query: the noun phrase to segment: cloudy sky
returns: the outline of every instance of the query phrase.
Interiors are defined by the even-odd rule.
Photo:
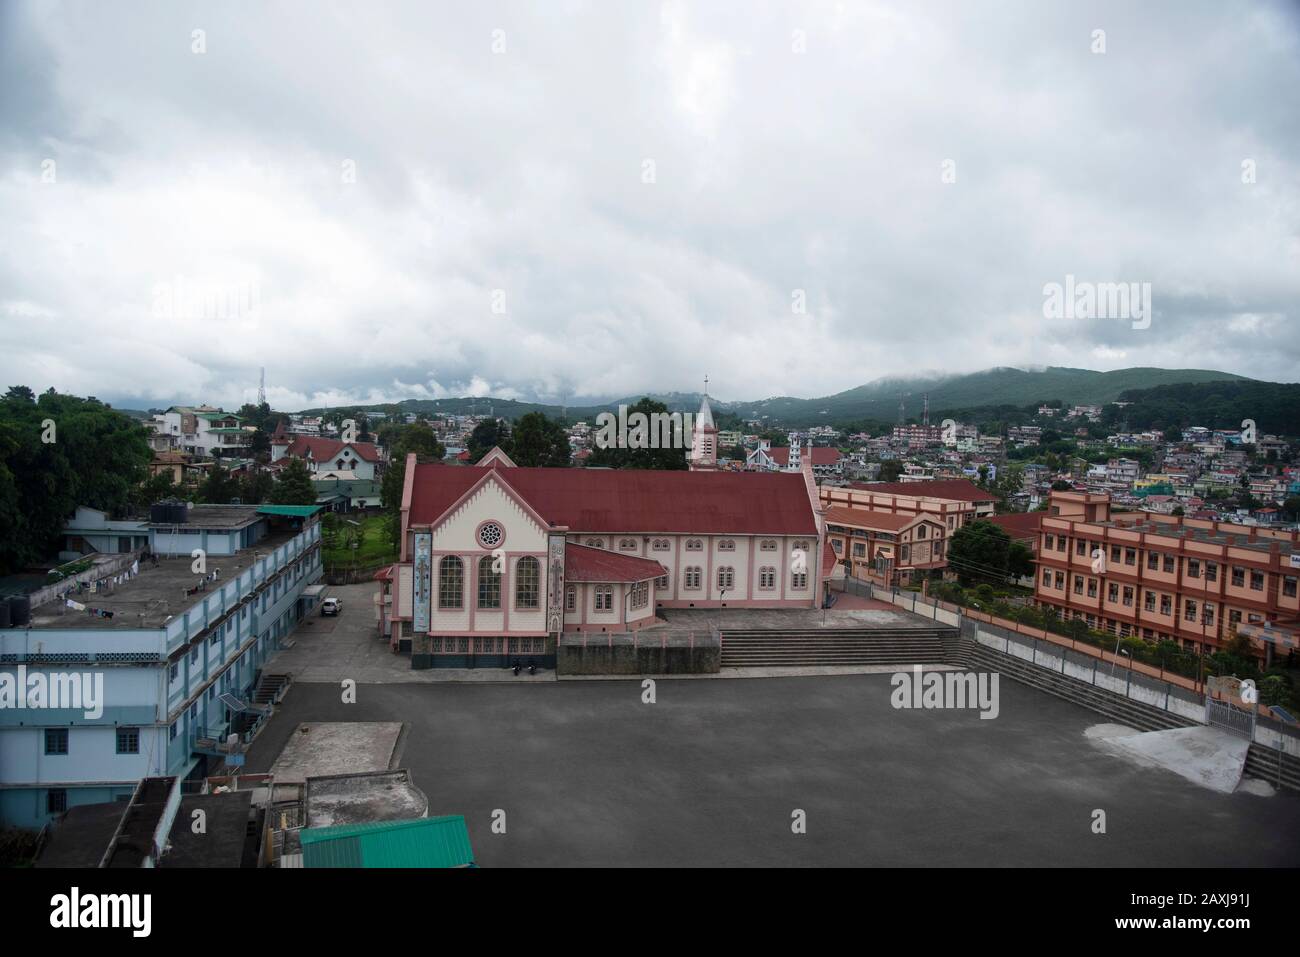
[[[261,365],[276,408],[468,394],[555,400],[701,387],[725,399],[824,395],[883,376],[1019,365],[1199,367],[1288,382],[1300,376],[1300,19],[1293,4],[825,2],[221,3],[0,3],[0,384],[28,383],[130,404],[239,403],[253,398]],[[1044,316],[1045,285],[1075,281],[1151,283],[1152,322]]]

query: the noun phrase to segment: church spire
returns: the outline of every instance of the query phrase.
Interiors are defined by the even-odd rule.
[[[717,459],[717,436],[718,430],[714,421],[707,394],[708,380],[705,376],[705,392],[702,398],[700,409],[696,416],[692,438],[692,445],[689,455],[689,466],[691,470],[716,469]]]

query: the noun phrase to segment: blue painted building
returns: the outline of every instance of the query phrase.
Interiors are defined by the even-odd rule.
[[[0,630],[0,824],[38,828],[69,806],[128,799],[142,777],[199,776],[239,762],[257,711],[247,708],[260,668],[310,608],[322,572],[318,507],[191,506],[180,521],[147,524],[148,546],[137,562],[93,584],[70,583],[68,592],[33,609],[28,624]],[[68,696],[80,689],[75,707],[52,707],[56,686]],[[34,704],[29,693],[45,685],[46,700]],[[13,698],[20,685],[28,695],[26,701]]]

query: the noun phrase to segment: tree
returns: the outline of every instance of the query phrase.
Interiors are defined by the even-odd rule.
[[[975,581],[1004,582],[1008,577],[1011,543],[1010,537],[1004,529],[986,520],[976,520],[956,531],[948,543],[948,562],[964,587]]]
[[[199,501],[208,504],[228,504],[239,495],[239,482],[227,470],[218,463],[213,465],[208,474],[199,486],[197,493]]]
[[[511,458],[520,466],[566,467],[570,464],[571,450],[566,432],[559,423],[548,418],[542,412],[529,412],[518,420],[513,428]]]
[[[1032,578],[1035,572],[1033,554],[1030,548],[1022,542],[1015,541],[1010,544],[1008,556],[1008,571],[1011,576],[1018,578]]]
[[[1014,465],[1016,466],[1007,466],[1000,470],[993,490],[1001,497],[1000,507],[1004,510],[1009,510],[1009,501],[1011,497],[1022,489],[1024,466]]]
[[[499,447],[509,455],[511,451],[510,447],[511,441],[509,425],[503,420],[492,418],[483,420],[474,428],[468,441],[468,447],[471,462],[476,463],[494,447]]]
[[[1286,498],[1282,505],[1282,510],[1287,520],[1292,521],[1300,520],[1300,496],[1292,495]]]
[[[163,471],[148,478],[137,486],[132,496],[133,504],[139,507],[145,507],[162,500],[174,497],[178,491],[173,481],[170,471]]]
[[[13,386],[0,399],[0,574],[45,560],[57,551],[65,522],[80,504],[118,515],[123,514],[135,500],[153,454],[143,425],[94,399],[61,394],[51,389],[37,397],[27,386]]]
[[[416,453],[417,463],[440,462],[445,455],[445,448],[427,423],[418,422],[412,425],[398,427],[392,430],[380,430],[389,443],[389,464],[381,481],[381,504],[391,518],[387,528],[391,541],[396,545],[400,536],[400,511],[405,479],[406,458],[411,453]]]
[[[902,464],[900,460],[894,459],[890,459],[881,463],[881,467],[879,473],[879,480],[883,482],[893,482],[897,481],[902,472]]]
[[[693,437],[683,429],[672,429],[667,447],[649,448],[637,448],[625,447],[621,442],[605,443],[597,433],[597,445],[587,462],[588,466],[628,469],[682,470],[688,469],[687,453]],[[639,414],[644,415],[648,424],[647,432],[657,434],[658,430],[653,428],[654,416],[669,414],[667,405],[648,397],[644,397],[627,409],[626,418],[629,423],[633,423],[633,416]],[[628,432],[632,432],[633,426],[629,425]]]
[[[246,474],[240,482],[239,497],[244,504],[263,504],[269,499],[274,489],[274,480],[269,472],[257,470]]]
[[[308,469],[301,460],[294,458],[289,463],[275,482],[270,498],[271,504],[290,505],[315,505],[317,497]]]

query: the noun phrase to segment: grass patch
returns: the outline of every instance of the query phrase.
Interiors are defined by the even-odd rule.
[[[395,561],[397,556],[390,528],[391,517],[387,515],[361,516],[350,516],[331,513],[322,521],[322,558],[327,566],[343,568],[355,566],[367,567]]]

